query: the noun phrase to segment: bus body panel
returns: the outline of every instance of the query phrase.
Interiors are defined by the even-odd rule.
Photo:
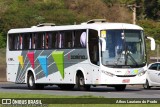
[[[7,81],[9,81],[17,83],[27,83],[27,77],[29,70],[30,72],[31,70],[34,75],[35,79],[35,83],[48,84],[76,84],[76,77],[77,71],[81,71],[83,73],[85,81],[85,84],[94,85],[105,85],[128,84],[143,84],[145,83],[146,75],[138,76],[138,71],[136,75],[137,76],[131,77],[118,77],[115,75],[125,75],[125,74],[129,68],[112,68],[106,67],[101,64],[94,65],[96,64],[91,63],[88,50],[88,46],[87,44],[86,48],[77,49],[79,48],[63,49],[56,49],[42,50],[44,49],[38,50],[9,50],[9,41],[7,37],[7,59],[6,57],[7,65]],[[106,23],[102,24],[95,24],[73,25],[65,26],[43,27],[26,28],[22,29],[13,29],[9,30],[8,35],[13,34],[26,33],[43,32],[60,31],[65,30],[63,31],[80,30],[84,29],[87,30],[87,37],[88,35],[88,30],[86,29],[93,29],[98,31],[98,36],[100,36],[100,31],[104,29],[126,29],[139,30],[143,30],[142,28],[136,25],[120,23]],[[131,71],[143,69],[144,72],[147,69],[146,64],[144,67],[136,68],[130,68],[133,70]],[[107,70],[107,75],[103,72]],[[110,74],[114,74],[114,76],[109,76]],[[101,60],[101,57],[99,57],[99,60]],[[100,42],[99,44],[99,49],[100,47]],[[89,41],[87,41],[88,45]],[[101,54],[100,51],[99,54]]]
[[[145,71],[147,70],[147,65],[143,66],[145,67],[135,68],[107,68],[103,66],[101,66],[101,72],[99,84],[109,84],[107,85],[112,84],[144,84],[146,81],[146,75]],[[106,70],[107,72],[107,73],[105,72]]]
[[[26,28],[12,29],[8,31],[8,34],[21,33],[37,32],[40,32],[45,31],[43,32],[52,31],[57,31],[68,30],[87,29],[103,30],[104,29],[125,29],[142,30],[144,29],[136,25],[123,23],[94,23],[92,24],[87,24],[77,25],[73,25],[57,26],[52,26],[36,27]]]
[[[19,65],[18,67],[19,64],[18,57],[14,57],[17,56],[18,56],[23,52],[19,51],[13,51],[15,52],[11,51],[13,52],[8,51],[7,54],[7,59],[6,57],[7,63],[7,67],[6,71],[7,69],[6,75],[7,73],[7,81],[16,82],[16,76],[18,75],[17,71],[18,72]]]
[[[92,74],[90,71],[90,65],[88,60],[87,59],[87,54],[86,49],[60,49],[56,50],[50,50],[24,51],[23,52],[15,51],[14,54],[11,54],[13,51],[8,52],[8,58],[12,59],[15,61],[11,63],[8,62],[7,65],[7,70],[9,75],[6,76],[9,78],[8,81],[19,83],[26,83],[27,78],[27,74],[29,70],[32,71],[35,76],[36,81],[34,82],[39,83],[66,83],[75,84],[76,71],[81,70],[84,74],[84,76],[88,78],[86,82],[86,83],[91,84],[91,78],[93,76],[87,76]],[[53,54],[57,52],[64,52],[63,56],[64,62],[58,62],[54,61],[54,59]],[[58,66],[60,64],[64,65],[64,70],[62,73],[57,69],[59,69]],[[42,58],[42,59],[39,58],[43,57]],[[40,61],[41,59],[42,61],[42,62]],[[46,69],[44,68],[45,66],[46,68]],[[87,71],[89,72],[84,72]],[[31,57],[30,55],[31,53]],[[45,62],[46,60],[46,64]],[[13,75],[14,73],[14,77]],[[63,76],[64,74],[64,78]]]

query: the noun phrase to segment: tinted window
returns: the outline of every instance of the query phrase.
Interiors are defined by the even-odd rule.
[[[29,42],[26,43],[27,40],[25,39],[27,39],[25,34],[13,34],[9,35],[9,49],[12,50],[20,50],[25,49],[28,44],[27,43]]]
[[[152,70],[157,70],[157,68],[158,64],[153,64],[148,68]]]
[[[86,41],[87,37],[85,37],[86,30],[75,30],[73,33],[73,38],[72,42],[73,40],[72,44],[74,48],[85,48],[86,46]],[[86,34],[86,36],[87,36],[87,35]]]
[[[71,30],[69,31],[61,31],[43,32],[26,33],[16,34],[10,34],[9,37],[9,49],[12,50],[32,50],[36,49],[40,50],[47,49],[57,49],[62,48],[62,49],[79,48],[86,48],[86,44],[87,36],[86,30]]]
[[[48,49],[52,49],[56,48],[56,43],[55,45],[56,41],[56,32],[47,32],[46,35],[46,45],[48,44]],[[48,36],[48,37],[47,37],[47,36]],[[48,38],[48,40],[47,39]],[[48,41],[48,43],[47,42]]]
[[[158,69],[156,70],[160,71],[160,63],[158,63]]]
[[[99,65],[99,50],[98,39],[99,41],[98,32],[95,30],[89,30],[89,36],[88,40],[89,54],[91,63],[98,65]]]
[[[9,49],[12,50],[17,49],[17,43],[16,45],[17,40],[17,36],[13,34],[11,35],[9,35]]]
[[[28,50],[29,48],[30,41],[29,34],[23,34],[23,48],[21,49]]]

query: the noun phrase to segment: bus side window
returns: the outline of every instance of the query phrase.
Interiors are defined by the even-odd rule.
[[[72,48],[72,31],[66,31],[64,34],[64,47],[67,48]]]
[[[9,49],[12,50],[16,49],[16,41],[15,43],[16,39],[16,35],[10,34],[9,37]]]
[[[22,49],[25,50],[29,49],[29,34],[23,34],[23,44]]]
[[[15,37],[14,44],[14,49],[17,50],[21,50],[22,48],[22,41],[23,39],[21,34],[17,34],[13,36]]]
[[[55,49],[56,47],[56,32],[49,32],[48,35],[48,48],[51,49]]]
[[[36,35],[35,34],[31,34],[32,36],[32,49],[35,49],[36,47]]]
[[[36,39],[37,39],[36,42],[37,40],[36,49],[44,49],[45,42],[44,33],[36,33],[36,37],[37,35]]]
[[[90,28],[89,32],[89,36],[88,40],[89,38],[88,43],[89,41],[88,45],[89,49],[89,54],[91,63],[98,65],[99,65],[99,49],[98,40],[99,40],[98,36],[98,32],[95,30],[91,30]]]
[[[74,31],[74,36],[73,34],[72,40],[75,40],[73,42],[74,48],[82,48],[81,42],[80,41],[82,40],[80,40],[82,33],[86,31],[87,30],[78,30]]]
[[[15,45],[15,49],[18,50],[19,44],[19,38],[18,33],[15,37],[15,42],[14,40]]]
[[[63,48],[64,46],[64,33],[62,32],[57,32],[56,34],[56,38],[55,47],[58,48]]]
[[[38,39],[38,33],[33,33],[34,37],[34,42],[35,48],[33,49],[38,49],[38,45],[40,41]]]
[[[55,47],[56,41],[56,33],[54,32],[47,32],[45,36],[45,49],[53,49],[57,47]]]
[[[75,45],[75,31],[72,31],[72,46],[74,49]]]
[[[59,34],[60,36],[59,32],[56,32],[56,39],[55,44],[55,48],[59,48]]]
[[[23,39],[22,35],[24,34],[19,34],[19,46],[18,47],[21,51],[23,44]]]
[[[45,33],[45,49],[48,49],[49,47],[49,33],[47,33],[49,32]]]
[[[82,33],[80,37],[80,42],[82,47],[86,47],[86,39],[87,37],[86,32],[82,32]]]
[[[48,49],[51,49],[52,47],[52,33],[50,32],[48,32]]]
[[[29,49],[32,49],[32,35],[28,35],[29,37]]]
[[[40,36],[42,36],[42,46],[41,46],[43,50],[45,47],[45,34],[44,33]]]

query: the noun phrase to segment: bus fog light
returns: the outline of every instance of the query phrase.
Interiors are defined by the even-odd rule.
[[[101,70],[103,71],[101,72],[107,75],[112,77],[115,76],[115,75],[109,72]]]

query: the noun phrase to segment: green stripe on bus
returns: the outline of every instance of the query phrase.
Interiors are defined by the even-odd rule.
[[[53,51],[52,54],[52,56],[60,73],[63,79],[64,79],[64,52],[62,51]]]

